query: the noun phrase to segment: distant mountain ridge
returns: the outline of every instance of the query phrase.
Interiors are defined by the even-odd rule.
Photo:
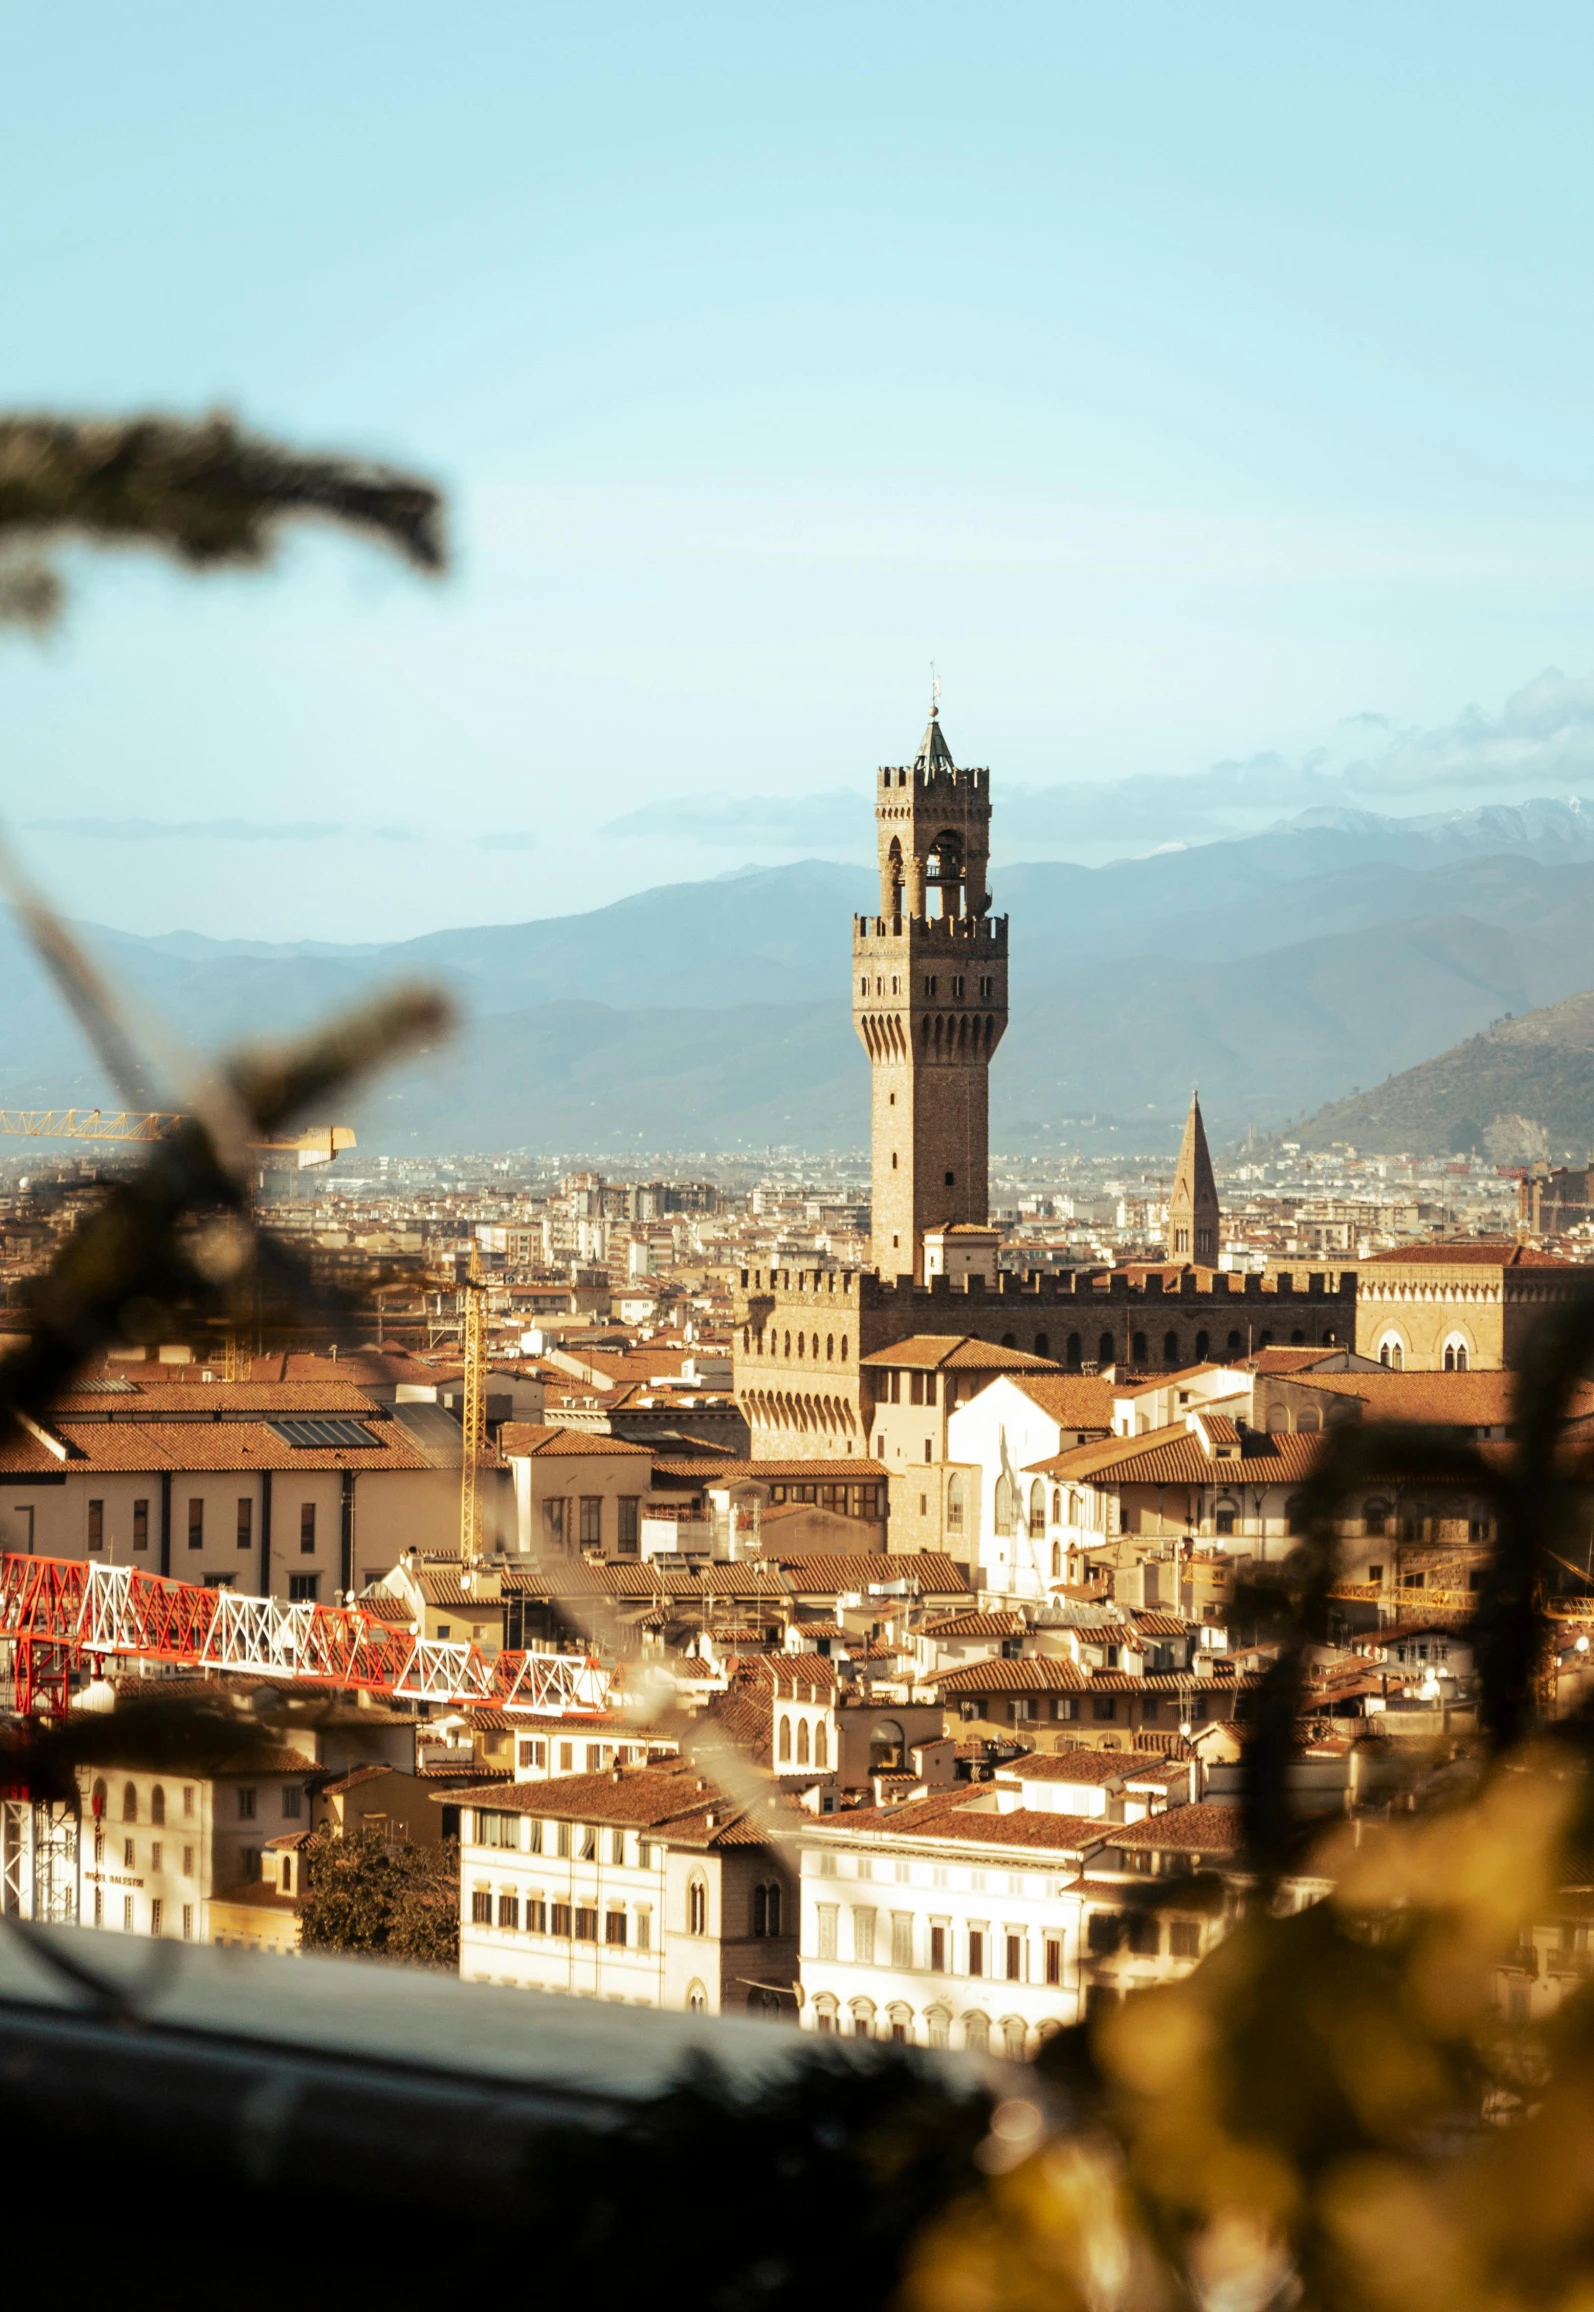
[[[993,1142],[1015,1148],[1060,1139],[1137,1149],[1167,1142],[1198,1079],[1210,1125],[1221,1136],[1339,1100],[1485,1030],[1505,1012],[1527,1013],[1594,987],[1594,804],[1572,797],[1401,820],[1363,812],[1311,812],[1249,836],[1093,868],[1050,862],[997,865],[993,887],[1012,924],[1012,1026],[992,1072]],[[645,891],[580,915],[441,931],[388,945],[210,940],[180,931],[152,939],[86,927],[103,959],[202,1049],[302,1025],[387,978],[434,978],[453,990],[467,1024],[459,1039],[373,1087],[350,1118],[373,1153],[499,1147],[591,1149],[861,1146],[867,1132],[867,1069],[848,1017],[849,917],[876,897],[870,870],[813,860]],[[91,1104],[110,1095],[8,918],[0,919],[0,1106]]]
[[[1594,1146],[1594,992],[1585,992],[1519,1017],[1503,1020],[1363,1094],[1321,1109],[1297,1134],[1310,1147],[1346,1140],[1360,1148],[1437,1155],[1475,1151],[1494,1153],[1501,1161],[1524,1161],[1536,1154],[1585,1162]]]

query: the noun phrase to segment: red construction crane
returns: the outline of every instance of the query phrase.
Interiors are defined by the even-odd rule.
[[[119,1660],[237,1671],[337,1690],[362,1690],[400,1700],[476,1704],[541,1715],[603,1714],[617,1707],[613,1675],[588,1656],[503,1651],[491,1658],[473,1644],[420,1638],[359,1606],[282,1605],[273,1599],[189,1584],[133,1569],[18,1555],[0,1556],[0,1646],[10,1647],[13,1707],[24,1714],[45,1700],[66,1708],[74,1675]]]

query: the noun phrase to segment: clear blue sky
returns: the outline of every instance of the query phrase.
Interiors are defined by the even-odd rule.
[[[912,749],[935,656],[954,749],[994,768],[1009,853],[1096,856],[1326,797],[1397,809],[1594,787],[1591,21],[1586,8],[1142,6],[566,6],[279,0],[271,7],[87,4],[7,12],[0,403],[111,410],[223,405],[302,444],[367,448],[438,475],[454,502],[455,576],[429,588],[343,540],[297,542],[271,577],[199,584],[145,561],[86,563],[61,637],[0,647],[0,806],[73,911],[126,927],[359,939],[558,911],[757,858],[865,851],[871,769]]]

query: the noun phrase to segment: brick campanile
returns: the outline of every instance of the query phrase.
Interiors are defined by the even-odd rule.
[[[853,1020],[872,1064],[872,1260],[881,1275],[922,1277],[924,1232],[939,1225],[988,1221],[988,1068],[1008,1021],[1007,918],[991,916],[987,885],[990,811],[988,770],[956,768],[934,709],[913,766],[880,770],[876,812],[881,887],[880,914],[854,918]]]

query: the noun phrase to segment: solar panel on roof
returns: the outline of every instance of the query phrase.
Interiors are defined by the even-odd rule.
[[[368,1449],[379,1448],[382,1440],[356,1420],[343,1418],[282,1418],[269,1421],[267,1425],[272,1432],[295,1449],[363,1448]]]

